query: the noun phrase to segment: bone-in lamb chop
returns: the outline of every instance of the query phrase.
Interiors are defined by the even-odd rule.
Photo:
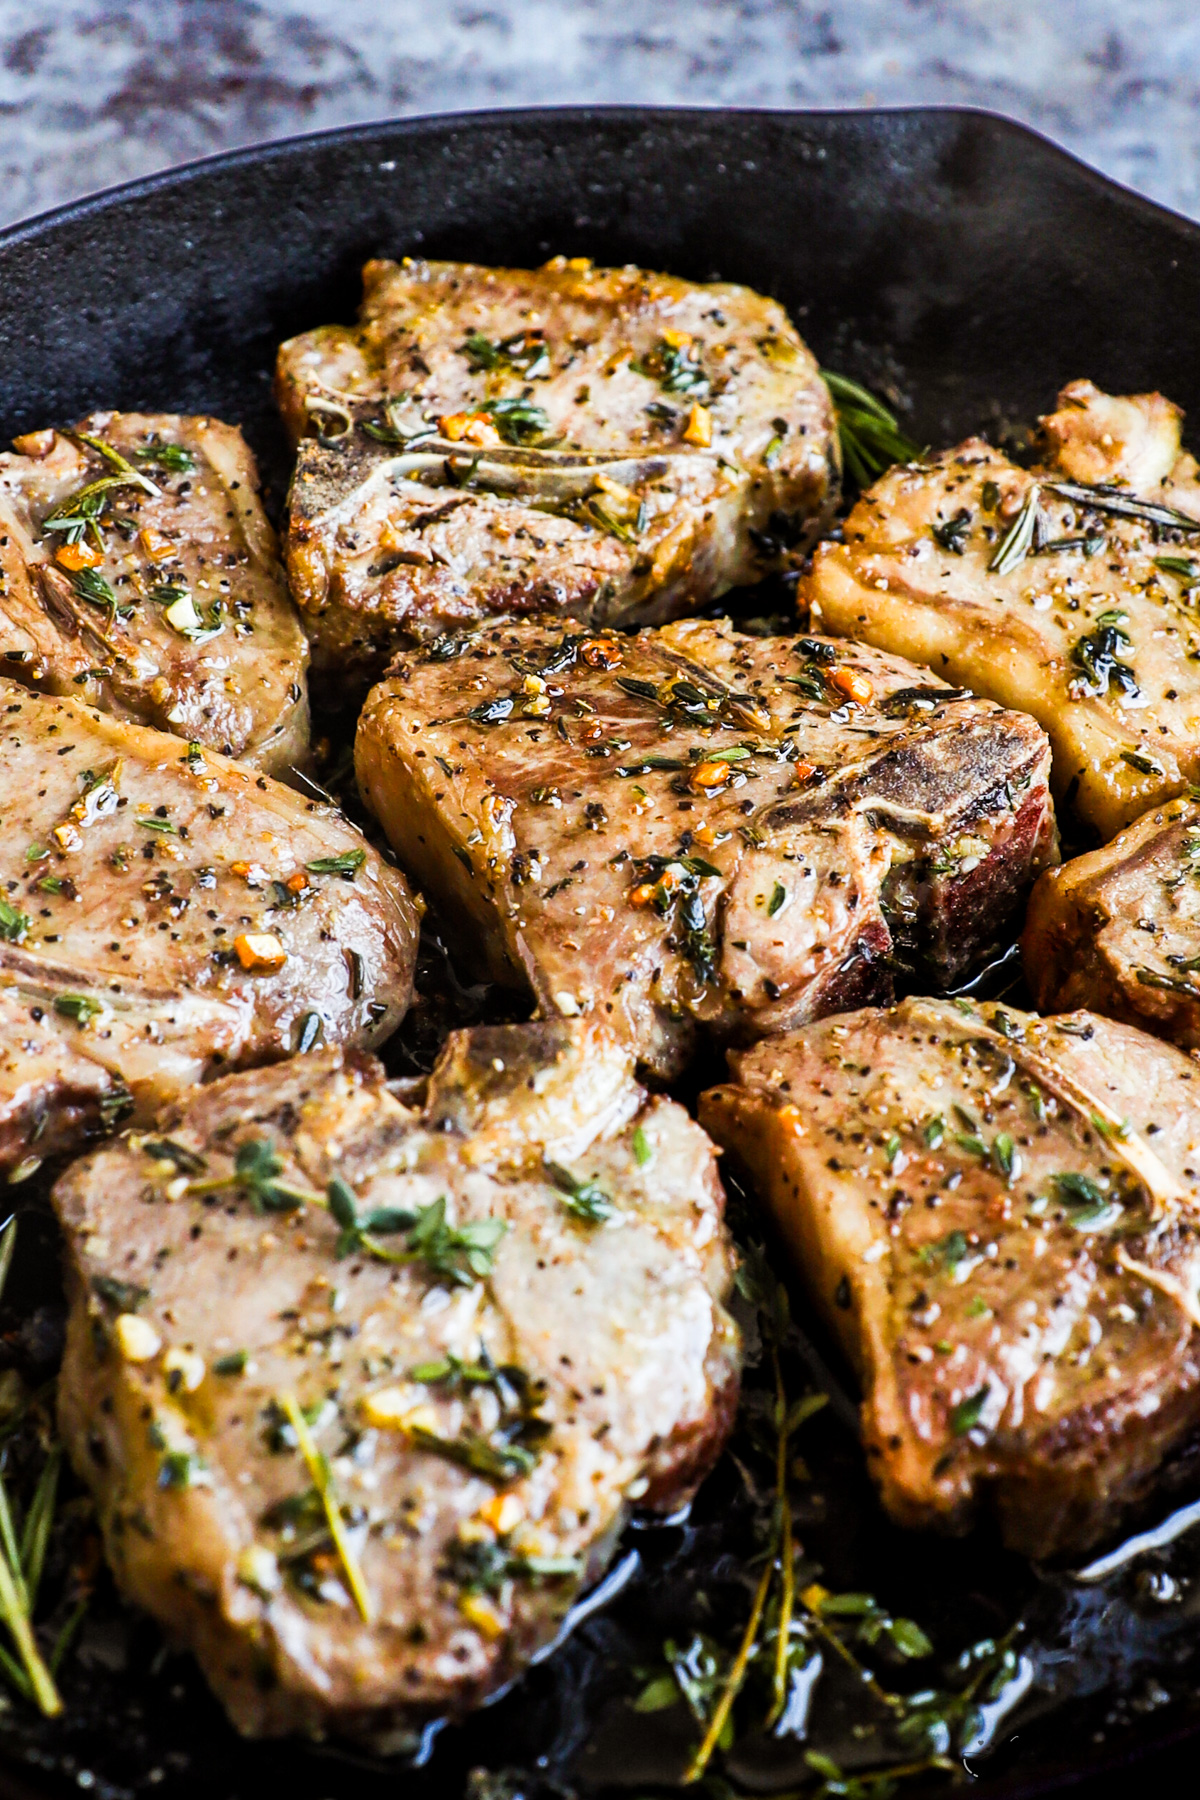
[[[1055,793],[1104,838],[1200,777],[1200,488],[1195,460],[1180,450],[1181,412],[1157,394],[1114,398],[1079,380],[1061,391],[1057,411],[1043,420],[1039,459],[1030,472],[977,438],[922,464],[896,467],[862,497],[845,522],[844,542],[820,545],[801,597],[810,605],[813,627],[869,642],[927,665],[946,678],[1035,716],[1053,740]]]
[[[902,1524],[964,1530],[983,1502],[996,1511],[1008,1544],[1039,1557],[1081,1550],[1103,1536],[1151,1489],[1163,1458],[1200,1424],[1200,1183],[1195,1154],[1200,1128],[1200,1069],[1179,1051],[1125,1025],[1081,1012],[1045,1021],[998,1005],[913,999],[889,1011],[861,1011],[768,1041],[733,1059],[733,1083],[701,1097],[700,1120],[748,1168],[861,1379],[866,1450],[885,1505]]]
[[[996,942],[1034,874],[1055,855],[1046,739],[1035,722],[949,688],[898,658],[817,638],[755,638],[725,623],[687,622],[628,636],[511,621],[403,655],[367,700],[355,754],[361,791],[418,884],[463,922],[463,943],[485,951],[493,978],[529,985],[543,1013],[604,1017],[659,1075],[680,1069],[701,1025],[743,1041],[873,998],[890,998],[896,962],[938,986],[953,982]]]
[[[610,271],[558,258],[535,272],[418,261],[368,263],[359,326],[322,328],[287,342],[279,352],[277,390],[286,422],[300,445],[285,549],[292,589],[313,634],[316,666],[337,678],[377,676],[394,644],[488,614],[550,610],[605,624],[667,619],[787,564],[811,541],[837,498],[838,447],[831,401],[809,352],[778,305],[739,285],[699,284],[631,268]]]
[[[1183,797],[1152,810],[1102,848],[1076,858],[1040,878],[1031,896],[1022,943],[1023,967],[1039,1010],[1058,1012],[1082,1006],[1138,1024],[1189,1049],[1200,1049],[1200,803]]]
[[[408,1006],[418,927],[418,911],[405,883],[335,810],[191,742],[111,718],[73,701],[45,698],[0,678],[0,1170],[69,1148],[134,1105],[141,1117],[203,1078],[321,1043],[378,1044],[396,1028]]]
[[[16,440],[16,454],[0,455],[0,673],[42,690],[95,704],[117,717],[155,726],[278,774],[308,758],[307,642],[285,584],[273,532],[261,508],[254,458],[237,429],[205,417],[95,413],[70,431],[36,430]]]
[[[391,1089],[373,1058],[328,1051],[210,1085],[142,1135],[128,1134],[74,1166],[57,1186],[72,1307],[60,1395],[61,1428],[75,1464],[96,1494],[109,1557],[121,1587],[191,1648],[240,1731],[255,1734],[336,1729],[382,1740],[486,1700],[555,1635],[575,1594],[604,1567],[630,1504],[671,1510],[688,1497],[719,1450],[736,1406],[740,1345],[727,1311],[733,1265],[712,1146],[679,1106],[637,1088],[626,1056],[579,1026],[556,1022],[455,1033],[428,1084]]]

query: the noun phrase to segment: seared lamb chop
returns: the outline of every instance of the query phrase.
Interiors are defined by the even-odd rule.
[[[636,269],[604,270],[559,257],[536,272],[417,261],[368,263],[360,325],[321,328],[282,346],[276,386],[286,421],[300,444],[285,548],[292,588],[313,629],[317,667],[375,677],[400,636],[427,636],[481,615],[541,610],[575,614],[597,624],[667,619],[788,563],[814,536],[836,500],[838,447],[831,403],[812,357],[778,305],[740,286],[697,284]]]
[[[398,1025],[410,996],[419,915],[405,883],[336,811],[193,743],[117,720],[72,701],[47,699],[0,678],[0,1031],[0,1170],[79,1144],[81,1135],[135,1105],[142,1116],[202,1078],[324,1042],[379,1043]]]
[[[47,692],[89,701],[115,716],[155,726],[277,773],[308,757],[307,642],[286,590],[273,533],[260,505],[255,460],[237,429],[205,417],[96,413],[69,431],[35,431],[16,440],[16,453],[0,457],[0,672]]]
[[[1200,804],[1180,798],[1149,812],[1100,850],[1078,857],[1042,877],[1033,890],[1022,940],[1023,961],[1029,984],[1041,1011],[1062,1011],[1081,1006],[1135,1023],[1193,1050],[1200,1047]]]
[[[1047,742],[1034,722],[949,688],[896,658],[823,640],[742,636],[727,623],[686,622],[628,637],[527,623],[505,624],[400,657],[364,708],[355,751],[360,788],[409,871],[464,923],[496,979],[529,983],[543,1013],[603,1015],[655,1073],[670,1075],[686,1060],[699,1024],[744,1039],[792,1026],[833,1010],[891,995],[891,966],[898,960],[938,985],[954,981],[997,939],[1035,872],[1055,854]]]
[[[735,1408],[740,1347],[725,1305],[733,1270],[712,1146],[679,1106],[636,1088],[626,1056],[578,1026],[559,1022],[455,1033],[426,1089],[391,1090],[373,1059],[330,1051],[212,1084],[161,1121],[153,1137],[128,1135],[74,1166],[55,1189],[66,1237],[72,1309],[59,1403],[64,1439],[97,1499],[110,1562],[123,1589],[191,1647],[238,1728],[250,1735],[333,1728],[390,1742],[431,1716],[459,1713],[492,1695],[555,1635],[575,1594],[604,1567],[630,1502],[670,1510],[689,1496],[719,1449]]]
[[[1181,412],[1157,395],[1110,398],[1085,381],[1064,388],[1057,412],[1042,420],[1041,459],[1030,473],[976,438],[923,464],[894,468],[860,500],[845,523],[844,543],[821,545],[801,597],[810,605],[813,627],[860,639],[927,664],[938,673],[1037,718],[1053,740],[1055,789],[1103,838],[1200,777],[1200,487],[1195,459],[1180,452]]]
[[[1200,1423],[1200,1193],[1194,1155],[1200,1130],[1200,1069],[1177,1050],[1126,1026],[1081,1012],[1046,1021],[999,1006],[914,999],[888,1011],[863,1011],[766,1042],[733,1059],[734,1084],[703,1095],[699,1115],[709,1131],[748,1167],[862,1379],[865,1445],[886,1507],[903,1524],[962,1531],[985,1499],[995,1508],[1008,1544],[1039,1557],[1083,1549],[1101,1537],[1151,1488],[1163,1457]]]

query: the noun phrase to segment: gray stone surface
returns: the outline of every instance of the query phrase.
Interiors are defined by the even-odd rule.
[[[289,133],[391,115],[529,103],[653,102],[784,107],[967,102],[1001,110],[1040,128],[1111,174],[1174,207],[1200,215],[1200,0],[828,0],[399,0],[128,0],[61,0],[53,8],[0,0],[0,219],[17,219],[97,188],[199,155]]]

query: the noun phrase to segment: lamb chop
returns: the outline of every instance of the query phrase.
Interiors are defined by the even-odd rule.
[[[604,270],[558,257],[536,272],[418,261],[367,263],[360,325],[323,327],[282,345],[276,387],[286,423],[300,445],[285,549],[292,588],[313,633],[316,666],[334,676],[376,677],[395,644],[490,614],[548,610],[598,623],[664,620],[795,561],[829,516],[837,497],[839,452],[831,401],[811,356],[779,305],[732,283],[699,284],[631,268]]]
[[[464,944],[483,953],[491,978],[529,986],[543,1014],[603,1016],[657,1076],[679,1072],[701,1027],[742,1041],[891,993],[894,965],[937,986],[953,983],[998,941],[1034,874],[1055,855],[1046,737],[1032,721],[948,687],[895,657],[818,638],[755,638],[722,623],[692,621],[626,636],[530,622],[504,623],[400,656],[363,711],[355,750],[360,789],[411,874],[461,924]]]
[[[428,1083],[390,1086],[373,1058],[332,1050],[215,1083],[183,1102],[150,1136],[129,1133],[73,1166],[54,1191],[66,1239],[71,1311],[60,1399],[62,1435],[96,1497],[109,1558],[121,1588],[192,1649],[239,1730],[254,1735],[335,1729],[396,1747],[428,1718],[460,1713],[493,1695],[557,1634],[573,1598],[605,1565],[630,1505],[672,1510],[688,1497],[719,1450],[736,1406],[740,1345],[725,1306],[733,1270],[712,1146],[679,1106],[636,1088],[627,1056],[578,1025],[558,1022],[455,1033]]]
[[[307,642],[286,590],[274,535],[261,507],[255,461],[239,431],[210,418],[97,412],[69,431],[37,430],[15,440],[16,454],[0,455],[0,673],[42,690],[88,702],[119,718],[155,726],[275,773],[308,759]]]
[[[29,1170],[38,1157],[68,1149],[133,1106],[140,1118],[201,1079],[320,1043],[378,1044],[398,1025],[409,1002],[419,915],[406,884],[335,810],[193,743],[100,713],[75,701],[45,698],[0,678],[0,786],[3,792],[0,868],[0,1170]]]
[[[1191,1050],[1200,1047],[1200,804],[1182,797],[1150,811],[1103,848],[1075,858],[1038,880],[1031,897],[1021,946],[1026,976],[1040,1011],[1063,1011],[1081,1006],[1140,1025]]]
[[[985,1503],[996,1511],[1007,1543],[1036,1557],[1080,1551],[1104,1536],[1150,1491],[1162,1462],[1200,1423],[1200,1190],[1195,1155],[1200,1132],[1200,1070],[1181,1052],[1128,1026],[1080,1012],[1045,1021],[996,1004],[911,999],[888,1011],[865,1010],[768,1041],[733,1058],[733,1083],[702,1096],[699,1116],[712,1135],[748,1168],[861,1379],[866,1450],[886,1508],[902,1524],[963,1531]]]
[[[921,464],[895,467],[858,502],[845,523],[844,542],[821,545],[802,591],[814,628],[861,639],[928,665],[945,677],[1036,717],[1053,742],[1055,792],[1103,839],[1200,778],[1200,482],[1194,458],[1180,452],[1181,411],[1155,393],[1116,399],[1079,380],[1062,390],[1057,411],[1043,420],[1038,462],[1027,471],[978,438]]]

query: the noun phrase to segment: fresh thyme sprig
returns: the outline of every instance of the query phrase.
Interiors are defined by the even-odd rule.
[[[279,1178],[284,1172],[284,1160],[266,1139],[247,1139],[237,1146],[232,1174],[188,1182],[186,1193],[194,1197],[234,1188],[241,1190],[257,1213],[292,1212],[309,1205],[327,1209],[340,1229],[334,1252],[339,1259],[357,1252],[397,1265],[422,1263],[434,1275],[466,1288],[491,1275],[495,1248],[508,1228],[506,1220],[488,1217],[447,1224],[445,1195],[414,1212],[384,1207],[360,1214],[354,1190],[339,1176],[328,1182],[325,1194]],[[408,1233],[403,1249],[393,1249],[379,1241],[380,1237]]]
[[[788,1466],[792,1437],[802,1424],[826,1404],[826,1395],[809,1395],[789,1406],[779,1352],[790,1327],[790,1309],[786,1289],[772,1274],[761,1250],[752,1250],[744,1259],[739,1275],[739,1288],[757,1307],[772,1361],[774,1395],[771,1415],[775,1438],[775,1491],[770,1542],[741,1642],[723,1681],[703,1739],[693,1755],[683,1779],[686,1785],[700,1780],[720,1743],[759,1643],[760,1628],[777,1569],[782,1579],[777,1616],[771,1706],[766,1723],[776,1723],[786,1706],[792,1621],[795,1602],[795,1553],[788,1482]]]
[[[762,1724],[765,1730],[787,1731],[789,1693],[796,1670],[810,1666],[818,1645],[845,1666],[883,1714],[898,1755],[909,1749],[912,1760],[885,1762],[850,1776],[819,1749],[808,1753],[809,1768],[823,1779],[819,1799],[881,1800],[901,1778],[952,1768],[951,1750],[964,1745],[978,1727],[978,1699],[997,1697],[1018,1668],[1012,1633],[998,1643],[984,1639],[961,1658],[957,1667],[967,1679],[961,1687],[906,1694],[886,1687],[856,1651],[885,1642],[892,1654],[910,1662],[931,1656],[935,1647],[915,1620],[894,1616],[869,1593],[832,1593],[811,1579],[797,1592],[796,1569],[802,1553],[793,1536],[788,1486],[795,1433],[828,1399],[820,1392],[789,1399],[783,1369],[783,1354],[793,1333],[786,1290],[773,1276],[761,1248],[748,1252],[738,1277],[739,1291],[756,1307],[773,1387],[747,1415],[755,1448],[774,1463],[770,1520],[749,1614],[735,1649],[727,1656],[713,1640],[696,1636],[690,1646],[664,1645],[669,1674],[652,1679],[633,1703],[637,1711],[657,1711],[683,1697],[704,1730],[683,1777],[685,1785],[707,1779],[713,1755],[730,1747],[734,1737],[734,1708],[752,1670],[769,1671],[770,1703]]]
[[[574,1218],[589,1224],[600,1224],[613,1217],[617,1211],[611,1197],[599,1182],[579,1179],[559,1164],[548,1162],[546,1166],[547,1172],[562,1197],[562,1205]]]
[[[407,1250],[391,1260],[423,1262],[428,1269],[460,1286],[468,1287],[491,1276],[495,1249],[508,1228],[507,1220],[490,1217],[468,1220],[457,1226],[447,1225],[445,1196],[439,1196],[434,1202],[419,1211],[408,1235]]]
[[[546,1388],[515,1364],[494,1365],[482,1343],[477,1361],[470,1364],[449,1353],[439,1362],[419,1365],[411,1371],[413,1379],[446,1392],[470,1393],[474,1388],[489,1388],[499,1402],[499,1418],[487,1435],[468,1429],[451,1439],[416,1424],[408,1428],[410,1439],[419,1447],[481,1475],[501,1486],[520,1479],[534,1471],[553,1425],[539,1414]]]
[[[373,1620],[372,1604],[362,1571],[349,1539],[327,1460],[317,1446],[295,1395],[289,1391],[278,1395],[277,1405],[291,1427],[321,1504],[332,1541],[343,1570],[347,1586],[362,1620],[369,1625]]]
[[[53,1520],[62,1450],[56,1445],[48,1452],[19,1539],[5,1481],[0,1472],[0,1618],[8,1629],[16,1654],[15,1658],[0,1646],[0,1669],[20,1695],[34,1702],[46,1717],[57,1717],[64,1709],[51,1671],[42,1654],[33,1629],[33,1616]],[[11,1267],[16,1244],[17,1222],[12,1214],[0,1229],[0,1292],[1,1296]]]
[[[235,1187],[244,1193],[255,1212],[289,1212],[307,1204],[326,1205],[325,1197],[312,1190],[278,1180],[285,1164],[266,1139],[247,1139],[237,1146],[234,1159],[234,1171],[231,1175],[190,1182],[186,1191],[190,1195],[201,1195]]]
[[[920,448],[901,432],[895,415],[865,388],[850,379],[824,369],[821,374],[833,400],[844,467],[859,488],[867,487],[895,463],[915,461],[921,454]]]

